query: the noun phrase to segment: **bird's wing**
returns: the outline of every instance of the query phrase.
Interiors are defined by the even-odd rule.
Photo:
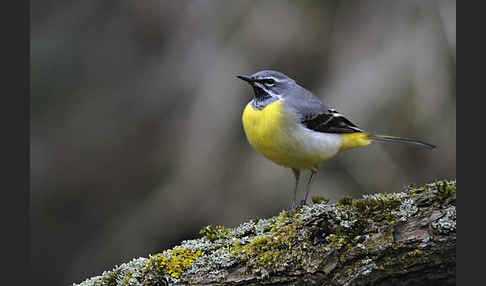
[[[309,91],[301,87],[293,90],[292,94],[286,97],[286,103],[290,106],[300,115],[302,124],[307,128],[318,132],[337,133],[344,133],[363,132],[363,131],[337,111],[327,106],[318,98]]]
[[[326,112],[318,114],[309,119],[305,119],[300,122],[309,129],[320,132],[333,133],[343,133],[364,132],[342,115],[335,110],[330,107]]]

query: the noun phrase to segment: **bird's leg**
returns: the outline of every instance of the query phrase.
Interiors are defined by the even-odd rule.
[[[311,174],[308,181],[304,198],[300,201],[301,205],[305,205],[307,201],[308,196],[310,192],[310,188],[312,181],[312,180],[316,173],[317,175],[317,170],[313,169],[311,169]]]
[[[292,168],[293,173],[295,178],[295,185],[293,194],[293,198],[291,206],[290,212],[295,212],[298,206],[297,201],[297,195],[298,185],[300,177],[300,170],[298,169]]]

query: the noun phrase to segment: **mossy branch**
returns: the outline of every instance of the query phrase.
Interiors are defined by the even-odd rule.
[[[455,285],[456,254],[456,185],[455,181],[439,181],[420,187],[409,187],[401,193],[365,195],[362,199],[356,200],[347,197],[334,204],[323,202],[303,207],[293,216],[284,211],[275,217],[246,222],[233,229],[209,226],[202,229],[203,238],[185,241],[172,249],[146,258],[138,258],[76,285],[84,286],[93,285],[285,285]]]

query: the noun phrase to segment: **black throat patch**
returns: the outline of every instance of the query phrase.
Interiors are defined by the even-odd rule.
[[[255,95],[254,99],[252,101],[252,106],[256,108],[257,109],[261,110],[267,106],[268,105],[278,100],[278,98],[269,95],[266,91],[259,87],[255,86],[253,86],[254,91]]]

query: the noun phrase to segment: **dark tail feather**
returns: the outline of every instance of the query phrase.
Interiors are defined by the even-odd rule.
[[[431,144],[416,140],[404,138],[397,137],[393,136],[381,135],[368,134],[368,138],[376,141],[387,142],[395,142],[402,143],[411,144],[429,149],[433,149],[437,146]]]

